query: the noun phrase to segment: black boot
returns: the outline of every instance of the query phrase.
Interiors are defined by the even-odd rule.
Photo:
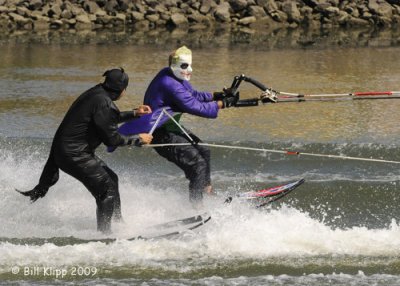
[[[114,201],[114,206],[113,215],[112,217],[115,222],[121,222],[123,223],[124,221],[122,217],[121,207],[121,203],[119,193],[117,193],[117,195]]]
[[[113,214],[114,208],[114,197],[112,196],[107,196],[104,200],[100,201],[97,202],[97,230],[105,234],[110,234],[111,232],[111,219]]]
[[[190,189],[189,192],[189,199],[194,209],[198,210],[203,208],[203,189]]]

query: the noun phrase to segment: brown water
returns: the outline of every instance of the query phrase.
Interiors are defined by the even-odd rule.
[[[66,110],[77,96],[102,80],[101,73],[112,67],[124,66],[130,76],[129,95],[117,103],[123,110],[140,104],[147,86],[158,70],[165,66],[172,44],[136,45],[131,42],[97,44],[76,42],[37,43],[12,41],[0,46],[0,284],[61,285],[67,282],[85,285],[101,284],[196,285],[395,285],[400,284],[399,207],[399,165],[301,156],[287,156],[235,150],[212,149],[212,176],[214,186],[220,193],[208,202],[213,219],[197,232],[177,239],[154,241],[122,241],[108,245],[102,243],[76,244],[74,237],[95,237],[95,201],[80,183],[65,174],[45,198],[32,205],[14,192],[14,188],[28,189],[36,184],[48,154],[51,139]],[[400,161],[399,99],[266,104],[262,107],[222,109],[217,120],[200,119],[187,115],[183,115],[183,123],[205,141],[229,144],[352,156]],[[230,85],[235,75],[246,74],[279,91],[314,94],[319,93],[346,93],[358,91],[400,90],[400,46],[334,47],[295,49],[281,40],[279,49],[261,45],[231,44],[215,38],[212,45],[194,45],[192,83],[196,89],[215,91]],[[179,170],[147,148],[121,148],[110,155],[100,148],[99,154],[120,176],[124,217],[127,223],[115,232],[118,237],[126,237],[154,223],[187,216],[190,209],[187,200],[187,181]],[[279,184],[302,177],[306,178],[306,183],[271,209],[256,211],[246,205],[220,207],[225,195]],[[41,266],[67,270],[82,266],[94,267],[100,271],[94,276],[56,278],[11,273],[15,265],[30,268]],[[67,245],[57,246],[50,243],[35,245],[35,237],[62,237]],[[244,82],[240,89],[242,99],[259,95],[259,90]],[[15,237],[21,244],[12,243]]]
[[[139,104],[148,84],[159,69],[165,66],[170,50],[161,47],[122,45],[115,44],[106,45],[73,45],[9,44],[1,47],[0,62],[0,124],[3,135],[18,136],[22,133],[36,136],[30,124],[47,128],[38,132],[51,135],[70,104],[79,94],[100,81],[102,72],[111,67],[122,66],[126,69],[131,79],[127,97],[118,103],[122,110]],[[345,93],[361,91],[399,90],[400,69],[398,64],[400,59],[400,47],[368,48],[344,48],[334,47],[330,49],[265,50],[231,46],[215,48],[195,48],[193,59],[194,74],[191,81],[196,89],[214,91],[230,85],[234,75],[246,74],[279,91],[299,93]],[[226,110],[220,113],[219,120],[204,128],[205,120],[192,120],[190,116],[185,117],[200,135],[213,139],[244,140],[266,140],[279,141],[293,140],[319,142],[344,141],[363,142],[367,141],[393,143],[399,139],[399,100],[373,100],[365,101],[316,102],[273,104],[249,109],[245,108]],[[259,95],[259,90],[248,83],[241,83],[241,99]],[[238,128],[242,131],[239,135],[234,131]]]

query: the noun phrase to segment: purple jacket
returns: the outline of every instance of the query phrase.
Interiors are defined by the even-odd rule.
[[[180,80],[175,77],[169,67],[166,67],[161,70],[151,82],[145,94],[144,100],[144,104],[148,105],[152,108],[152,113],[148,115],[142,116],[138,119],[135,119],[124,124],[119,128],[119,132],[123,135],[132,135],[142,133],[148,133],[152,128],[163,109],[172,115],[175,113],[187,113],[208,118],[216,118],[219,110],[217,103],[212,100],[212,94],[207,92],[201,92],[194,90],[189,81]],[[156,128],[160,127],[170,119],[167,115],[163,115]],[[109,148],[108,151],[113,151],[115,148]]]
[[[190,83],[184,80],[180,80],[175,77],[169,67],[166,67],[161,70],[151,82],[146,92],[144,99],[144,104],[148,105],[152,108],[153,112],[159,109],[164,108],[170,109],[175,112],[188,113],[190,114],[208,118],[216,118],[218,113],[218,107],[217,103],[212,101],[213,95],[207,92],[201,92],[194,90]]]

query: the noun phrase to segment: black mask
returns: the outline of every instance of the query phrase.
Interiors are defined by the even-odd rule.
[[[124,90],[126,89],[128,85],[129,79],[128,75],[125,73],[123,68],[119,68],[121,69],[114,69],[108,70],[102,75],[106,77],[105,78],[103,85],[104,88],[113,92],[117,92],[119,94]]]

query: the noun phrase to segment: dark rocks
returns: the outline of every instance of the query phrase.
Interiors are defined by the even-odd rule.
[[[271,15],[271,14],[276,12],[278,11],[278,7],[275,1],[273,0],[257,0],[258,5],[259,5],[264,8],[264,9],[267,13]]]
[[[104,6],[105,11],[110,12],[108,13],[116,12],[119,6],[117,0],[109,0],[111,1],[107,1],[105,7]]]
[[[76,19],[76,20],[78,23],[89,24],[91,23],[91,21],[88,15],[86,14],[81,14],[77,16]]]
[[[229,0],[229,3],[235,13],[238,12],[242,11],[247,7],[248,3],[248,1],[246,0]]]
[[[256,22],[257,20],[255,16],[248,16],[250,17],[245,17],[240,19],[238,22],[239,25],[244,25],[246,26]]]
[[[160,15],[156,13],[156,14],[145,15],[147,16],[145,18],[151,22],[155,23],[160,19]],[[187,23],[187,20],[186,21]]]
[[[372,13],[377,14],[377,15],[390,18],[392,15],[392,6],[388,3],[384,1],[374,0],[369,0],[368,7]]]
[[[369,21],[362,19],[353,17],[349,17],[349,18],[345,20],[343,24],[352,27],[363,26],[367,26],[369,25]]]
[[[288,21],[291,22],[299,23],[301,22],[303,17],[302,16],[297,6],[297,3],[292,1],[287,1],[283,4],[282,8],[283,12],[285,12],[288,16]]]
[[[130,16],[132,20],[134,23],[144,20],[144,16],[143,14],[139,12],[134,11],[130,13]]]
[[[61,8],[59,4],[56,4],[52,5],[48,11],[47,15],[52,18],[58,18],[56,19],[60,18],[60,16],[62,12]]]
[[[222,23],[230,22],[230,18],[231,14],[230,11],[230,7],[229,3],[225,2],[220,3],[215,9],[215,11],[214,15],[217,21],[224,22]]]
[[[92,14],[95,14],[100,8],[96,2],[92,1],[86,1],[83,3],[83,7],[88,13]]]
[[[9,15],[10,19],[18,23],[22,23],[23,24],[28,22],[28,19],[18,14],[14,13],[9,13]]]
[[[266,16],[267,15],[265,11],[262,7],[254,5],[250,6],[249,5],[248,12],[251,17],[252,16],[256,17],[258,19]]]
[[[0,31],[19,29],[97,29],[106,29],[125,26],[129,29],[141,29],[145,30],[165,27],[190,29],[198,31],[215,25],[234,30],[236,26],[245,29],[256,27],[268,28],[286,27],[295,28],[302,27],[321,28],[373,26],[380,26],[387,27],[398,26],[400,22],[400,0],[255,0],[102,0],[0,0]]]
[[[202,0],[201,3],[200,7],[199,12],[205,15],[209,13],[211,9],[217,6],[215,2],[212,0]]]
[[[172,14],[168,23],[175,27],[180,27],[189,25],[188,24],[188,20],[183,14],[175,13],[173,14]]]
[[[29,2],[29,9],[34,11],[35,10],[39,10],[42,6],[43,4],[41,0],[32,0],[30,1]]]
[[[125,12],[129,9],[131,2],[131,0],[119,0],[119,11],[124,12]]]

